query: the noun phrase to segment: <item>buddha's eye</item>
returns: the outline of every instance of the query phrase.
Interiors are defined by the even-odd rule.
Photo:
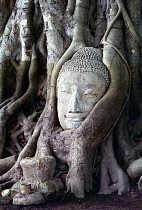
[[[64,90],[59,91],[62,93],[66,93],[68,91]]]
[[[97,97],[99,95],[96,93],[97,92],[91,89],[88,89],[84,91],[84,95],[86,96]]]
[[[70,90],[68,89],[63,89],[59,91],[63,94],[70,93]]]
[[[88,89],[84,91],[84,95],[87,95],[94,94],[94,90],[90,89]]]
[[[98,95],[98,93],[94,92],[91,93],[92,96],[97,97]]]
[[[89,95],[94,91],[92,89],[88,89],[84,91],[84,95]]]

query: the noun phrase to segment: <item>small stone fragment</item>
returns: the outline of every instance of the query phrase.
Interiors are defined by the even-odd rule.
[[[5,197],[9,195],[10,195],[10,190],[8,189],[6,189],[2,191],[1,194],[4,198]]]

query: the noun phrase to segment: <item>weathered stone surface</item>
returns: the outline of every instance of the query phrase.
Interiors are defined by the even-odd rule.
[[[42,203],[46,200],[54,199],[58,196],[62,195],[62,194],[64,191],[64,186],[60,179],[61,178],[53,178],[52,180],[43,182],[39,181],[37,183],[37,181],[30,184],[31,190],[31,192],[26,194],[26,191],[24,194],[23,191],[21,189],[21,185],[25,185],[30,183],[26,183],[26,181],[20,181],[13,185],[11,189],[12,193],[16,192],[17,193],[14,197],[13,200],[13,204],[18,205],[26,205]],[[39,198],[37,200],[36,198],[39,194]]]
[[[88,115],[95,105],[105,93],[107,88],[107,85],[104,78],[103,78],[99,75],[93,72],[71,72],[67,71],[69,72],[63,72],[58,86],[58,114],[60,123],[63,129],[70,129],[75,128],[80,126],[84,120]]]
[[[39,183],[38,190],[40,192],[50,194],[54,192],[55,190],[55,186],[53,182],[51,181],[45,181],[47,182],[43,182]]]
[[[17,193],[13,198],[13,204],[16,205],[24,205],[37,204],[45,202],[45,200],[55,199],[56,197],[61,195],[64,191],[64,187],[63,184],[59,178],[56,178],[50,181],[42,182],[37,183],[38,188],[36,189],[32,189],[31,193],[23,194],[21,193]],[[16,184],[14,189],[14,187],[12,188],[13,192],[15,189],[17,192],[17,188],[15,187],[19,186],[20,188],[20,181],[17,186]],[[22,180],[21,183],[23,183]]]
[[[110,79],[109,74],[107,69],[102,62],[101,58],[101,54],[100,50],[95,48],[89,47],[84,47],[74,54],[71,60],[67,61],[63,66],[59,74],[57,82],[57,107],[59,120],[60,124],[64,130],[69,129],[75,128],[79,127],[88,115],[95,105],[101,98],[105,93],[109,85]]]
[[[23,195],[19,193],[14,196],[13,200],[13,204],[16,205],[27,205],[36,204],[43,203],[45,201],[44,198],[40,192],[34,192],[36,193],[26,194],[28,195]]]
[[[30,183],[38,181],[47,181],[53,179],[53,177],[55,169],[56,162],[54,157],[50,156],[45,156],[47,157],[37,158],[33,157],[31,158],[26,158],[20,161],[21,166],[23,170],[23,174],[24,178],[25,181]]]
[[[11,191],[14,192],[20,193],[20,187],[21,181],[16,182],[11,188]]]

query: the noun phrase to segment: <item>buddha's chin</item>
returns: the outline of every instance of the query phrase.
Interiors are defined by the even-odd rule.
[[[73,121],[68,121],[67,124],[67,129],[73,129],[79,127],[82,123],[84,121],[79,121],[75,120]]]
[[[84,119],[80,119],[74,118],[76,119],[70,118],[65,118],[63,121],[63,118],[61,122],[60,120],[60,123],[61,127],[65,130],[73,129],[77,128],[83,123]]]

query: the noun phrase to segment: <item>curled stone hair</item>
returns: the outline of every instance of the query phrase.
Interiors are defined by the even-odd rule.
[[[65,62],[63,66],[62,67],[57,80],[57,84],[59,82],[62,72],[70,71],[77,72],[92,72],[97,73],[104,78],[107,84],[109,85],[110,81],[110,76],[108,71],[105,65],[103,64],[102,59],[102,50],[100,49],[95,48],[91,47],[85,47],[77,51],[69,61]]]

